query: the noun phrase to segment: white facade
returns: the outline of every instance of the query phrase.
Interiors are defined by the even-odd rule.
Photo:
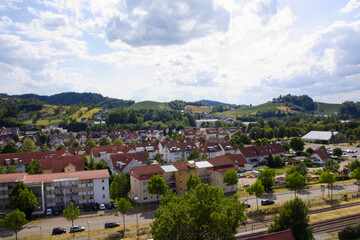
[[[93,180],[94,188],[94,199],[96,203],[110,203],[110,197],[109,182],[109,178],[105,178],[101,179],[95,179]]]

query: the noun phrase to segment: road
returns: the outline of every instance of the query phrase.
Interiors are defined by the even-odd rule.
[[[51,217],[46,217],[40,222],[25,225],[25,228],[18,233],[18,236],[26,236],[40,234],[40,229],[42,235],[50,235],[54,227],[63,227],[70,231],[71,223],[61,216],[49,216]],[[116,216],[112,215],[114,214],[99,216],[105,212],[101,211],[96,216],[93,211],[92,214],[82,213],[79,219],[75,220],[73,224],[84,226],[87,230],[88,226],[86,222],[90,221],[89,225],[90,229],[104,229],[104,223],[108,221],[114,221],[119,222],[122,226],[122,215]],[[277,203],[284,202],[294,197],[294,193],[291,191],[285,191],[281,192],[278,192],[274,194],[266,194],[258,200],[260,205],[260,199],[268,198],[273,200]],[[358,186],[353,183],[344,184],[334,185],[333,194],[336,194],[350,192],[355,192],[358,190]],[[313,198],[322,195],[320,188],[311,188],[308,190],[299,191],[298,196],[305,200]],[[150,222],[154,219],[153,215],[154,211],[145,211],[138,214],[139,223],[146,223]],[[136,215],[134,211],[129,211],[126,215],[126,225],[136,225]],[[16,237],[13,232],[2,229],[0,231],[0,238]],[[246,200],[251,206],[256,207],[256,200],[253,196],[241,200]],[[106,210],[105,213],[115,212],[115,210]],[[326,191],[324,197],[326,197],[327,192]]]

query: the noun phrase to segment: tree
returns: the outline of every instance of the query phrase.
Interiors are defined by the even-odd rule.
[[[187,158],[187,160],[200,159],[201,155],[200,157],[200,152],[197,150],[192,150]]]
[[[19,210],[20,209],[16,209],[6,214],[4,219],[2,220],[0,220],[0,226],[1,226],[7,229],[14,231],[16,235],[16,240],[18,231],[22,229],[22,226],[26,224],[27,222],[25,213]]]
[[[32,160],[28,166],[27,166],[25,171],[27,172],[25,173],[31,174],[29,175],[36,174],[41,174],[42,172],[42,170],[39,160],[33,159],[35,160]]]
[[[19,152],[19,149],[18,148],[13,141],[9,141],[11,142],[8,142],[2,150],[2,153],[12,153]]]
[[[330,183],[331,185],[335,182],[336,178],[334,173],[329,170],[326,170],[328,171],[322,173],[320,176],[320,182],[327,183],[328,185],[328,198],[330,195],[329,191],[330,189]]]
[[[236,185],[238,183],[238,179],[237,172],[233,169],[228,170],[224,175],[223,178],[223,182],[226,183],[227,186],[231,186],[232,191],[234,191],[233,189],[233,185]]]
[[[323,171],[331,170],[329,171],[333,172],[337,172],[340,167],[340,164],[336,161],[333,159],[329,159],[325,161],[323,167]]]
[[[354,170],[351,174],[351,177],[357,180],[358,182],[358,191],[360,191],[360,167],[358,167],[358,168]]]
[[[95,169],[109,169],[109,167],[107,163],[102,159],[100,159],[100,161],[95,164]]]
[[[77,219],[80,213],[80,210],[78,205],[75,209],[73,202],[70,202],[67,206],[67,208],[63,210],[63,215],[67,220],[72,222],[72,226],[74,226],[74,225],[73,221]]]
[[[306,163],[300,162],[298,165],[294,166],[287,170],[287,175],[291,174],[295,172],[298,172],[304,176],[306,176],[308,172],[308,170],[305,164]]]
[[[179,157],[176,161],[177,162],[184,162],[185,160],[183,156]]]
[[[35,196],[32,191],[29,191],[26,186],[23,182],[19,181],[12,190],[11,201],[11,207],[14,211],[14,209],[19,209],[19,210],[24,212],[28,218],[31,216],[33,209],[34,206],[38,203]]]
[[[17,169],[16,165],[10,165],[5,171],[6,174],[13,173],[17,173],[18,172]]]
[[[274,217],[274,222],[269,226],[268,233],[279,232],[290,228],[296,240],[309,240],[313,239],[313,230],[310,225],[310,219],[308,214],[308,210],[305,203],[300,198],[296,197],[295,199],[285,202],[283,206],[279,211],[279,215]]]
[[[71,147],[79,147],[80,145],[81,144],[77,141],[73,141]]]
[[[290,142],[290,146],[294,151],[298,152],[302,152],[304,150],[304,146],[305,144],[303,140],[302,139],[298,137],[293,137],[295,138],[292,138]]]
[[[158,163],[162,163],[163,161],[162,157],[161,157],[160,153],[156,153],[154,157],[154,158]]]
[[[285,180],[288,187],[292,190],[294,190],[295,197],[296,199],[296,194],[297,190],[302,188],[305,184],[306,179],[303,175],[296,171],[295,172],[291,174],[286,176]]]
[[[91,148],[96,147],[96,144],[92,138],[89,138],[86,143],[86,146],[89,146]]]
[[[266,164],[269,168],[274,168],[275,163],[274,165],[274,159],[271,153],[268,155],[268,156]]]
[[[26,138],[23,144],[22,143],[21,152],[32,152],[37,150],[37,148],[35,144],[30,138]]]
[[[336,147],[336,148],[333,149],[333,154],[338,157],[342,156],[343,153],[341,148]]]
[[[127,211],[128,210],[132,208],[132,206],[128,199],[121,197],[123,198],[121,198],[116,202],[117,204],[118,211],[122,214],[123,218],[123,230],[125,233],[125,215]]]
[[[159,195],[164,195],[166,192],[168,188],[168,187],[165,182],[164,178],[160,175],[156,174],[157,175],[153,175],[148,181],[148,183],[147,190],[148,190],[150,194],[155,194],[157,195],[157,199],[159,199]]]
[[[66,150],[66,147],[62,144],[60,145],[56,148],[56,151]]]
[[[122,140],[118,138],[114,140],[114,145],[117,145],[124,146],[124,144]]]
[[[190,172],[190,175],[188,177],[186,183],[188,191],[189,190],[196,187],[197,185],[201,183],[201,181],[196,173],[193,176]]]
[[[151,233],[154,239],[181,239],[185,240],[200,239],[234,239],[237,227],[246,222],[246,217],[244,213],[245,207],[236,196],[229,197],[224,197],[223,191],[218,187],[201,183],[187,193],[180,196],[168,192],[161,201],[161,205],[154,214],[155,219],[151,224]]]
[[[99,142],[99,145],[102,146],[111,145],[111,143],[107,137],[103,137]]]
[[[258,207],[258,198],[262,196],[264,193],[265,192],[264,187],[262,184],[261,180],[257,179],[255,183],[250,186],[246,188],[246,191],[251,195],[255,195],[256,197],[257,205],[257,209]]]
[[[260,172],[260,173],[258,177],[259,181],[260,179],[262,183],[265,188],[265,190],[269,190],[274,185],[275,179],[274,181],[275,173],[276,175],[275,169],[269,168],[267,168]]]
[[[360,161],[357,159],[356,159],[348,165],[351,170],[353,171],[358,168],[360,167]]]
[[[306,152],[310,155],[312,155],[314,153],[314,149],[310,147],[309,146],[306,150]]]
[[[114,200],[127,197],[128,194],[130,190],[130,182],[129,175],[125,173],[116,174],[111,184],[110,185],[110,195],[111,199],[115,199]]]

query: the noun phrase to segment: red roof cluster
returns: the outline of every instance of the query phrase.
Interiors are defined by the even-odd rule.
[[[41,159],[39,160],[42,170],[51,170],[53,174],[54,173],[57,173],[64,172],[64,169],[70,164],[74,165],[75,167],[75,171],[84,171],[84,164],[83,157],[80,155],[77,155],[73,156],[61,156],[50,158]]]
[[[0,166],[3,165],[24,165],[24,164],[28,165],[33,160],[39,160],[41,159],[54,157],[63,155],[65,153],[64,149],[59,151],[41,152],[37,151],[35,152],[26,152],[12,153],[8,153],[0,154]]]

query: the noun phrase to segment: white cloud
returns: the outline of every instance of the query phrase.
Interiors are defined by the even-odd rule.
[[[340,12],[344,13],[348,13],[358,8],[359,6],[360,8],[360,1],[356,0],[350,0],[345,7],[340,10]]]
[[[109,41],[113,41],[120,40],[132,46],[137,46],[158,45],[165,46],[177,44],[183,44],[191,40],[203,37],[216,32],[227,32],[230,16],[229,12],[220,6],[215,6],[211,0],[202,0],[198,1],[186,0],[171,1],[161,0],[152,0],[136,1],[128,0],[123,3],[120,15],[112,17],[108,23],[106,29],[106,34]]]

